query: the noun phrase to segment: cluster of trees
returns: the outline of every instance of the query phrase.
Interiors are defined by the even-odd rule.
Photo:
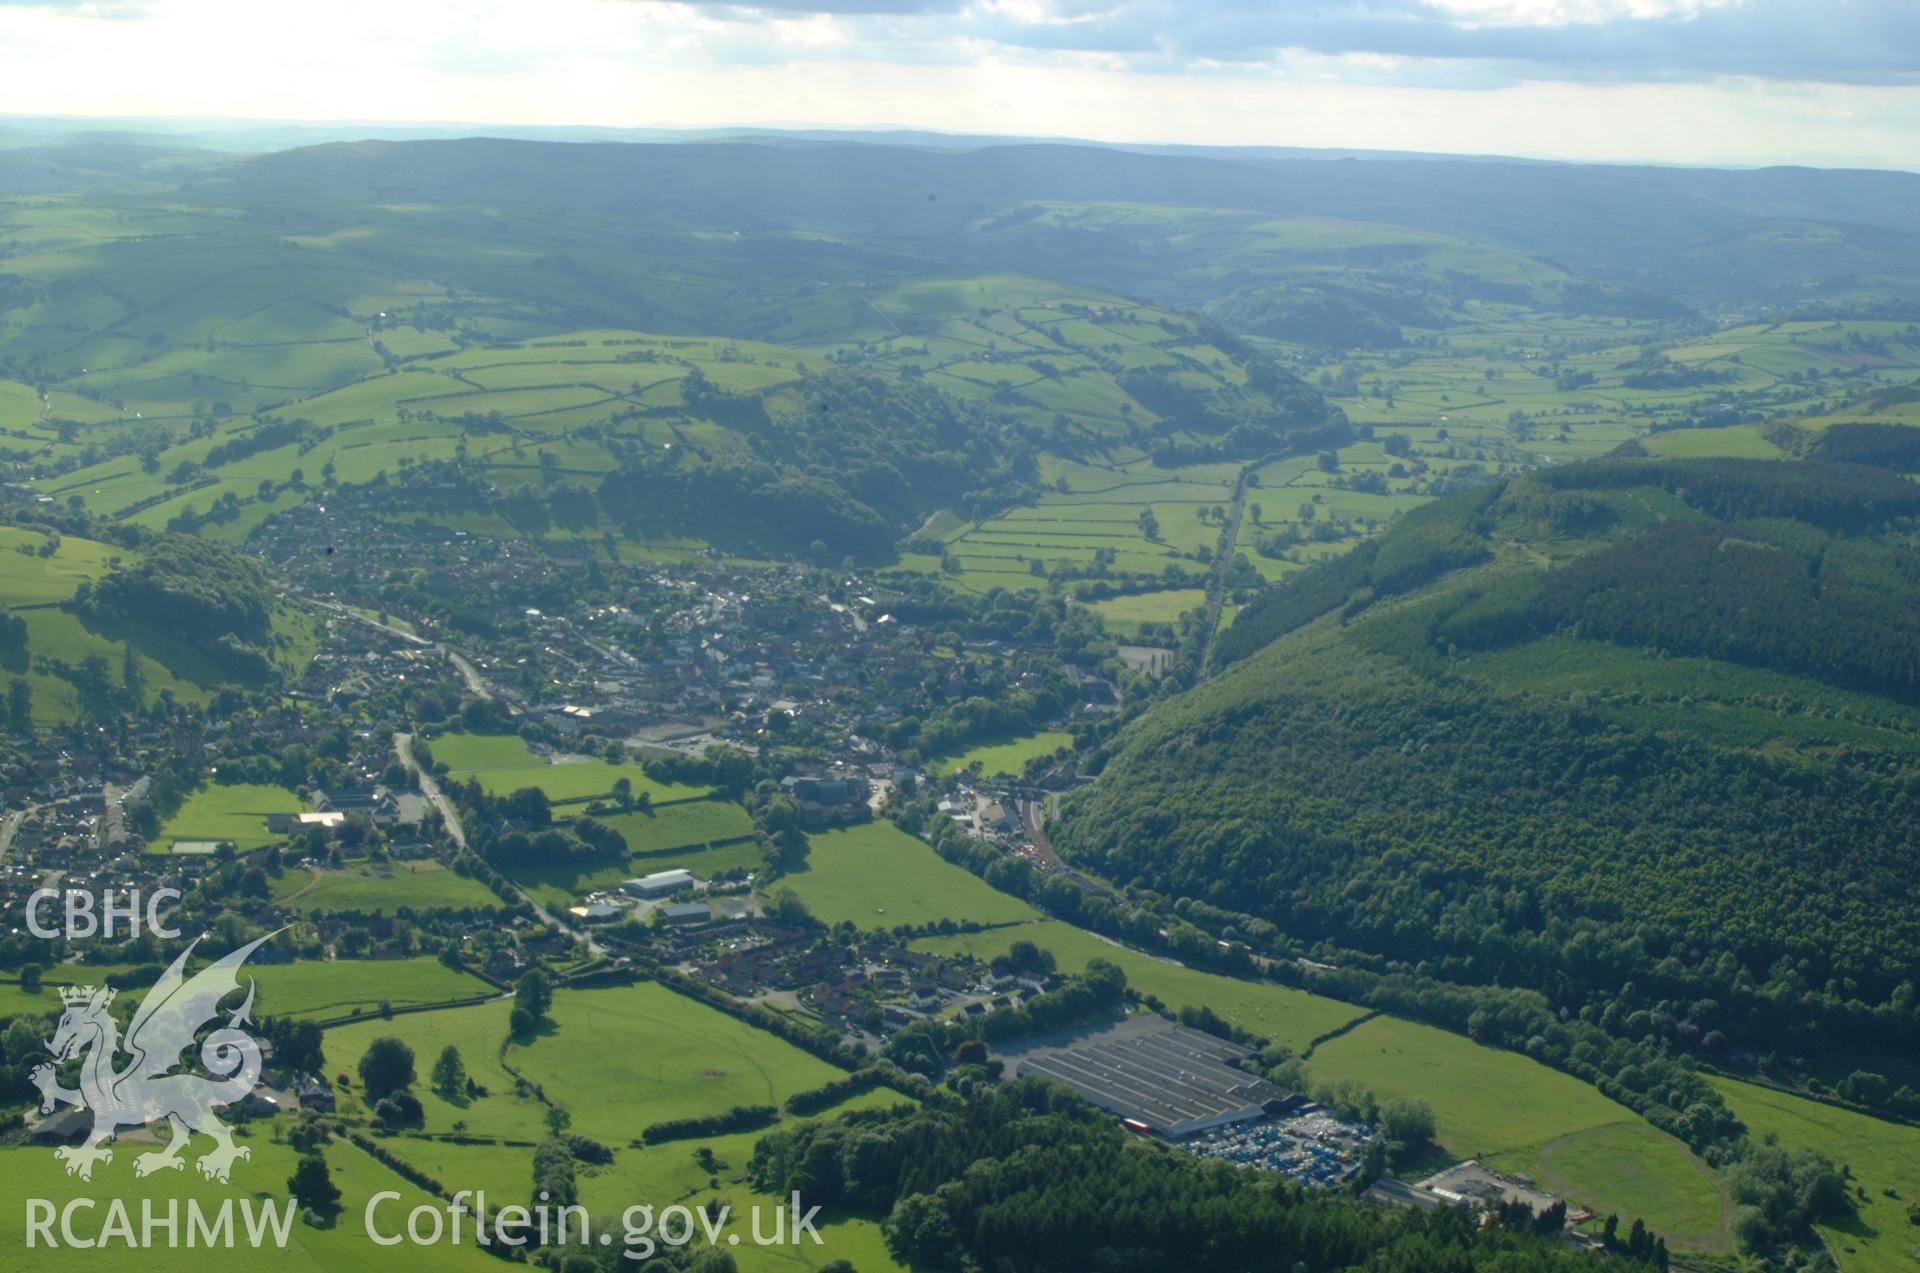
[[[363,1098],[383,1125],[389,1127],[417,1125],[423,1117],[423,1109],[418,1099],[410,1090],[416,1078],[414,1053],[409,1045],[399,1038],[388,1036],[374,1040],[359,1062],[358,1069]]]
[[[644,1127],[641,1139],[648,1146],[670,1141],[751,1131],[772,1125],[779,1119],[779,1110],[769,1105],[744,1105],[729,1108],[716,1114],[661,1121]]]
[[[1406,1213],[1371,1207],[1132,1139],[1110,1119],[1057,1086],[1025,1079],[977,1093],[967,1102],[873,1116],[816,1121],[774,1132],[758,1144],[748,1170],[757,1191],[883,1216],[888,1247],[901,1262],[928,1269],[998,1268],[1020,1273],[1065,1267],[1178,1268],[1196,1273],[1275,1267],[1316,1272],[1363,1267],[1380,1273],[1497,1268],[1515,1273],[1551,1273],[1599,1267],[1594,1258],[1573,1254],[1553,1240],[1477,1225],[1462,1212]]]
[[[97,620],[146,623],[161,628],[213,658],[229,674],[253,680],[271,676],[275,592],[265,570],[256,562],[222,543],[169,534],[151,543],[139,561],[112,572],[88,589],[84,583],[75,598],[75,608]]]
[[[1748,1251],[1774,1253],[1792,1245],[1819,1246],[1813,1225],[1843,1220],[1855,1211],[1843,1173],[1823,1156],[1810,1150],[1789,1151],[1770,1145],[1756,1147],[1724,1173],[1727,1187],[1738,1207],[1735,1220],[1736,1236]]]
[[[542,969],[537,967],[527,970],[514,985],[514,1005],[509,1018],[510,1032],[515,1037],[524,1039],[533,1034],[551,1009],[553,998],[553,984],[547,973]]]
[[[484,861],[497,868],[577,862],[623,861],[630,851],[624,836],[615,828],[586,815],[555,824],[550,801],[543,789],[528,787],[500,797],[488,795],[476,778],[461,782],[448,782],[442,790],[460,811],[462,825],[469,829],[469,846]]]
[[[263,418],[250,430],[233,436],[209,449],[201,464],[203,468],[211,469],[257,454],[301,441],[313,430],[312,422],[300,418],[281,420]],[[323,435],[331,435],[331,427],[317,432]]]

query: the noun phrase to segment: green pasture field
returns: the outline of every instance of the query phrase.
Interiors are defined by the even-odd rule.
[[[416,957],[407,959],[248,965],[241,979],[243,989],[249,979],[258,985],[255,1015],[326,1019],[377,1012],[383,1002],[394,1008],[440,1003],[492,993],[492,986],[469,974],[448,969],[436,959]],[[16,980],[0,981],[0,1016],[57,1014],[62,1010],[56,987],[64,985],[102,985],[107,977],[132,972],[131,965],[59,964],[44,968],[42,991],[26,992]],[[137,986],[123,993],[136,1001],[143,989]],[[205,959],[196,959],[194,971],[205,966]],[[238,991],[227,1006],[239,1006]]]
[[[266,831],[266,819],[270,814],[307,812],[306,803],[286,787],[263,784],[213,784],[202,787],[187,798],[177,813],[165,823],[149,848],[165,854],[175,840],[230,841],[241,851],[262,847],[279,839]]]
[[[348,1074],[352,1085],[343,1093],[358,1103],[357,1063],[376,1039],[398,1038],[413,1050],[416,1076],[412,1089],[423,1105],[423,1130],[435,1134],[448,1134],[461,1124],[466,1134],[535,1143],[546,1136],[545,1107],[530,1094],[520,1096],[517,1079],[502,1066],[499,1052],[508,1035],[511,1001],[504,998],[489,1003],[370,1019],[326,1030],[324,1044],[329,1074]],[[458,1048],[466,1071],[488,1094],[473,1099],[461,1094],[451,1101],[431,1090],[430,1071],[444,1048],[450,1045]]]
[[[53,982],[46,982],[40,990],[30,992],[25,990],[15,981],[0,982],[0,1019],[16,1016],[57,1016],[65,1010]]]
[[[1712,1075],[1709,1079],[1756,1139],[1773,1136],[1783,1148],[1811,1148],[1850,1168],[1857,1212],[1851,1219],[1820,1229],[1844,1273],[1907,1273],[1920,1264],[1920,1227],[1908,1222],[1907,1208],[1920,1197],[1920,1128],[1895,1124],[1766,1087]]]
[[[831,925],[847,920],[864,929],[888,929],[901,924],[918,925],[944,919],[989,924],[1021,922],[1037,916],[1027,904],[995,890],[968,872],[941,859],[928,845],[887,822],[878,821],[809,835],[810,850],[804,867],[783,877],[776,887],[790,887],[819,919]]]
[[[1713,1175],[1677,1141],[1661,1134],[1590,1086],[1516,1053],[1484,1047],[1458,1035],[1409,1021],[1382,1016],[1318,1046],[1308,1062],[1315,1079],[1351,1078],[1382,1097],[1411,1096],[1427,1100],[1436,1114],[1439,1144],[1454,1158],[1477,1158],[1500,1170],[1551,1178],[1570,1200],[1604,1215],[1642,1216],[1653,1229],[1684,1250],[1728,1251],[1730,1210],[1722,1205]]]
[[[1319,1037],[1363,1016],[1362,1008],[1267,981],[1240,979],[1202,971],[1110,942],[1096,935],[1055,920],[1045,919],[981,932],[914,940],[913,948],[943,955],[964,954],[986,961],[1006,952],[1015,941],[1027,940],[1054,955],[1062,972],[1081,972],[1093,958],[1105,959],[1125,971],[1130,985],[1144,995],[1153,995],[1172,1008],[1206,1005],[1237,1026],[1301,1052]]]
[[[449,869],[435,860],[397,861],[377,866],[363,862],[340,870],[321,868],[291,868],[271,884],[276,903],[298,911],[354,911],[391,913],[405,906],[418,911],[438,908],[459,909],[486,909],[501,905],[495,895],[480,882]]]
[[[378,1010],[383,1002],[397,1008],[445,1002],[491,992],[491,986],[470,974],[449,969],[437,959],[417,957],[394,960],[349,960],[249,966],[246,973],[259,985],[258,1015],[325,1019]]]
[[[1736,458],[1783,459],[1789,458],[1781,448],[1765,436],[1759,427],[1750,424],[1720,428],[1671,430],[1651,435],[1642,440],[1641,445],[1651,455],[1672,458],[1729,457]]]
[[[1027,761],[1035,757],[1049,755],[1061,747],[1072,747],[1073,735],[1063,731],[1042,731],[1025,737],[1004,742],[977,745],[959,753],[930,761],[929,769],[941,775],[964,771],[978,764],[982,775],[989,777],[1001,773],[1020,775]]]
[[[715,1114],[739,1105],[781,1105],[787,1097],[841,1077],[843,1072],[777,1038],[651,981],[631,985],[557,992],[549,1021],[531,1042],[516,1042],[507,1050],[506,1063],[541,1087],[550,1101],[569,1110],[575,1126],[608,1143],[624,1144],[655,1122]]]

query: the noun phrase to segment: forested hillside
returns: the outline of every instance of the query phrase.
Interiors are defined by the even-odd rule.
[[[1573,466],[1497,483],[1424,509],[1369,546],[1290,579],[1249,609],[1219,647],[1226,671],[1121,734],[1097,786],[1069,807],[1057,840],[1075,861],[1166,894],[1269,920],[1284,933],[1275,950],[1468,983],[1528,987],[1618,1036],[1660,1039],[1695,1055],[1920,1043],[1914,986],[1920,931],[1909,897],[1920,860],[1904,810],[1920,799],[1920,724],[1912,716],[1920,657],[1919,486],[1878,469],[1812,464],[1622,461]]]

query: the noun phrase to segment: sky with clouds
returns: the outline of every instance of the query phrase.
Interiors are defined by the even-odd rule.
[[[1797,162],[1920,169],[1920,0],[758,0],[327,0],[0,0],[0,113],[513,124],[906,126],[962,132],[1082,137],[1114,141],[1384,148],[1668,162]]]

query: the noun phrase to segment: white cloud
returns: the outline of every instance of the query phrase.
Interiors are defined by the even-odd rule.
[[[610,0],[334,0],[326,6],[286,6],[250,0],[156,0],[148,14],[110,23],[40,7],[0,6],[0,113],[634,126],[709,126],[746,124],[905,125],[968,132],[1083,136],[1101,140],[1392,148],[1690,162],[1771,157],[1920,168],[1920,113],[1911,87],[1790,84],[1727,75],[1655,86],[1518,79],[1470,88],[1438,87],[1420,58],[1361,49],[1336,54],[1274,53],[1247,62],[1157,61],[1155,50],[1008,47],[983,30],[936,42],[874,34],[904,29],[913,19],[809,15],[790,7],[759,23],[740,23],[707,6]],[[1446,0],[1454,5],[1519,6],[1541,20],[1600,0]]]
[[[1425,0],[1432,8],[1479,25],[1544,26],[1586,25],[1626,20],[1651,20],[1692,17],[1705,10],[1741,4],[1746,0]]]

